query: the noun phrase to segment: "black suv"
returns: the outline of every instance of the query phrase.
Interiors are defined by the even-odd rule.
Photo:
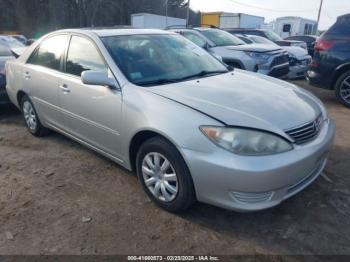
[[[302,41],[288,40],[283,40],[279,35],[274,32],[270,30],[260,29],[249,29],[239,28],[235,28],[233,29],[224,29],[227,31],[232,34],[255,35],[263,37],[268,39],[280,46],[298,46],[307,49],[307,47],[306,43]]]
[[[313,59],[309,67],[308,78],[310,84],[327,89],[334,90],[337,97],[341,103],[350,108],[350,25],[350,13],[339,17],[334,25],[319,38],[315,45],[315,51]]]

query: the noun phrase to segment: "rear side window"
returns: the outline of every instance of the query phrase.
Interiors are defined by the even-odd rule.
[[[38,65],[49,68],[55,70],[60,70],[61,59],[64,54],[67,39],[67,35],[58,35],[49,38],[45,40],[40,44],[39,48],[36,49],[27,62],[27,63],[31,64]]]
[[[101,71],[107,71],[107,67],[102,59],[100,54],[94,44],[89,40],[83,37],[73,36],[71,39],[70,46],[68,52],[67,60],[66,65],[66,72],[70,74],[75,75],[80,77],[82,72],[90,70]]]

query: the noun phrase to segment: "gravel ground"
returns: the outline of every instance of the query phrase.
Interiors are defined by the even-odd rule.
[[[165,212],[154,206],[147,198],[134,175],[103,157],[58,134],[54,134],[40,139],[33,137],[26,131],[20,114],[14,109],[0,109],[0,254],[185,254],[350,254],[350,111],[337,103],[332,92],[308,87],[305,81],[297,81],[322,99],[327,107],[331,118],[336,121],[337,129],[335,143],[325,170],[325,176],[320,178],[304,191],[275,208],[261,212],[249,213],[239,213],[227,211],[204,204],[196,204],[193,208],[182,214],[176,215]]]

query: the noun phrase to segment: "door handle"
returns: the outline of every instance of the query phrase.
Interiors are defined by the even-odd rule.
[[[29,72],[25,72],[24,75],[25,80],[29,80],[31,77]]]
[[[70,90],[66,84],[63,84],[58,87],[65,93],[69,93],[70,91]]]

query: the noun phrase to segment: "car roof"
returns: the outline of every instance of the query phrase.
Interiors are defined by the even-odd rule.
[[[174,33],[168,31],[157,29],[145,29],[126,27],[117,27],[107,28],[103,27],[101,28],[90,28],[70,29],[66,29],[57,31],[55,32],[65,33],[63,32],[70,33],[80,33],[85,34],[92,33],[100,37],[104,37],[120,35],[130,35],[151,34],[172,34]]]

